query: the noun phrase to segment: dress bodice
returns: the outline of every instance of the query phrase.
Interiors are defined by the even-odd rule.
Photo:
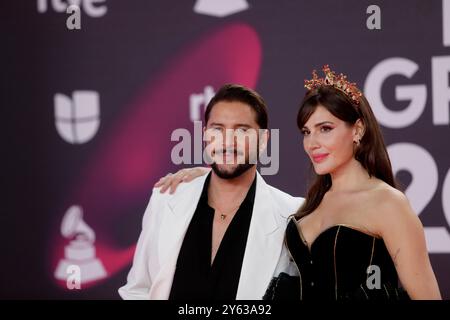
[[[285,244],[298,269],[299,277],[289,277],[290,286],[283,286],[281,277],[277,279],[279,288],[289,288],[290,294],[282,293],[281,295],[272,290],[269,295],[289,297],[304,300],[319,299],[323,300],[388,299],[402,299],[406,298],[404,290],[398,289],[398,277],[394,264],[382,238],[369,234],[349,225],[335,225],[321,232],[309,246],[303,237],[302,232],[295,219],[291,218],[286,229]],[[292,285],[292,281],[297,281],[296,285]]]

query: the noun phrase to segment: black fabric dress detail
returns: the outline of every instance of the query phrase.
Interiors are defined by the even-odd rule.
[[[314,241],[309,248],[301,233],[294,219],[290,219],[286,230],[285,243],[293,260],[297,266],[300,276],[293,277],[283,273],[273,279],[264,297],[271,300],[401,300],[408,299],[406,292],[398,286],[398,276],[394,264],[382,239],[359,230],[351,226],[345,225],[335,225],[323,231]]]

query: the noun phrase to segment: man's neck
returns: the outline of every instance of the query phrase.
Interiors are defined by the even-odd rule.
[[[210,183],[208,189],[208,195],[210,199],[216,203],[234,203],[236,199],[242,200],[243,196],[247,193],[255,178],[256,172],[256,165],[248,170],[238,177],[231,179],[225,179],[221,178],[212,170]]]

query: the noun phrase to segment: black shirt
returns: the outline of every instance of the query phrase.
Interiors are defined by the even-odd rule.
[[[208,190],[211,174],[209,174],[205,182],[200,199],[183,241],[179,254],[169,299],[174,300],[235,300],[237,292],[252,214],[256,187],[256,176],[243,202],[233,218],[224,235],[212,265],[211,266],[212,233],[214,214],[214,209],[208,205]]]

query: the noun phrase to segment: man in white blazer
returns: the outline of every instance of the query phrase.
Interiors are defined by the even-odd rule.
[[[263,99],[255,92],[240,85],[226,85],[220,89],[207,106],[205,113],[206,132],[210,130],[224,136],[223,140],[218,139],[209,141],[212,162],[210,174],[202,176],[188,183],[181,184],[173,194],[161,193],[159,188],[154,189],[143,218],[142,228],[131,269],[128,275],[126,285],[118,289],[122,299],[246,299],[257,300],[262,298],[272,278],[282,272],[296,274],[296,268],[283,243],[288,216],[296,212],[303,200],[289,195],[267,184],[256,170],[256,164],[248,160],[252,157],[251,145],[256,142],[259,152],[267,145],[268,136],[266,107]],[[235,137],[252,129],[263,129],[263,133],[240,142]],[[235,162],[243,154],[246,158],[244,163]],[[231,140],[227,136],[228,129],[235,134]]]

